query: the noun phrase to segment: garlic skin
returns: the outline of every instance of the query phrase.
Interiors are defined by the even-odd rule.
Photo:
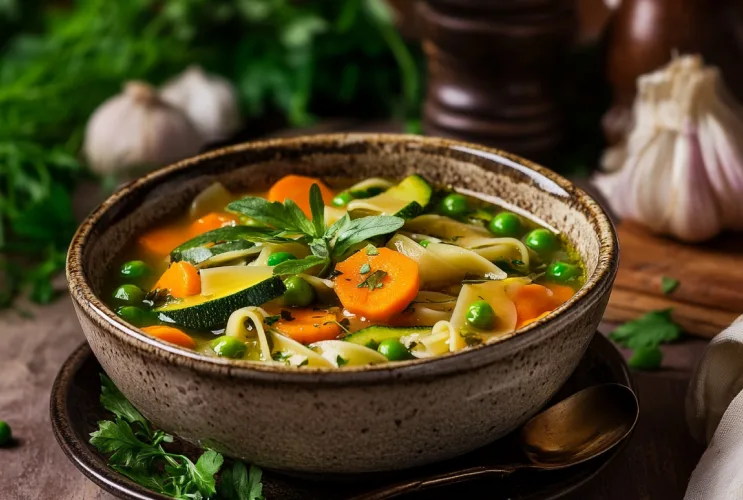
[[[151,168],[163,166],[197,154],[205,142],[185,114],[180,110],[164,102],[153,87],[143,82],[133,81],[125,84],[123,92],[104,102],[94,113],[87,124],[83,148],[84,154],[92,170],[100,174],[115,174],[145,167]]]
[[[638,79],[638,94],[633,110],[633,127],[626,140],[604,153],[604,169],[618,171],[597,175],[593,182],[607,198],[612,208],[620,217],[641,222],[655,233],[669,235],[688,242],[700,242],[713,237],[722,231],[743,229],[743,110],[726,90],[717,68],[705,67],[700,56],[685,56],[673,60],[668,66]]]
[[[241,126],[241,120],[237,93],[232,85],[226,79],[213,75],[206,74],[200,66],[191,66],[180,75],[164,85],[160,92],[162,98],[167,102],[183,110],[201,134],[205,141],[210,143],[226,139],[233,135]]]

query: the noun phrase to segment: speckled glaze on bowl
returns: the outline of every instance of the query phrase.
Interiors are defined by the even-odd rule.
[[[568,378],[588,346],[606,306],[617,268],[618,250],[615,232],[605,213],[588,195],[551,171],[504,152],[456,141],[400,135],[341,134],[249,143],[212,152],[154,172],[124,187],[95,210],[79,228],[68,253],[67,278],[79,319],[94,354],[118,387],[154,424],[187,440],[265,467],[303,473],[353,474],[413,467],[461,455],[505,435],[538,411]],[[159,341],[122,321],[99,297],[107,270],[127,240],[140,231],[186,209],[194,195],[217,179],[235,191],[262,188],[289,172],[331,177],[403,176],[414,171],[439,184],[448,184],[505,202],[512,210],[528,212],[572,242],[586,263],[588,279],[581,291],[554,312],[503,341],[428,360],[344,369],[295,369],[210,357]]]

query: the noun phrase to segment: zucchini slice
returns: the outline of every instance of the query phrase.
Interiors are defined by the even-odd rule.
[[[241,289],[227,291],[212,295],[195,295],[165,305],[154,310],[159,320],[168,323],[172,323],[186,327],[201,330],[212,330],[224,327],[233,311],[248,306],[259,306],[282,295],[286,289],[280,277],[273,276]]]
[[[419,175],[415,174],[407,177],[396,185],[391,187],[384,192],[370,198],[353,200],[348,205],[348,211],[358,210],[364,212],[392,215],[404,218],[412,218],[421,214],[430,203],[433,193],[433,189],[429,183]]]
[[[389,339],[394,339],[399,340],[401,337],[417,333],[419,334],[431,332],[432,328],[428,326],[398,327],[382,326],[370,326],[345,337],[343,340],[368,347],[374,349],[383,341]]]

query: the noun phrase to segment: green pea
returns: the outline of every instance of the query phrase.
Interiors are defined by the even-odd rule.
[[[427,248],[430,243],[431,243],[430,240],[424,239],[419,242],[419,244],[425,248]]]
[[[129,305],[134,305],[142,303],[146,295],[144,291],[135,285],[125,284],[120,286],[114,291],[113,296],[116,299]]]
[[[285,305],[290,306],[306,307],[311,304],[315,299],[315,289],[306,281],[298,276],[293,276],[286,279],[284,283],[286,290],[283,296]]]
[[[522,233],[523,229],[522,221],[519,216],[510,212],[502,212],[498,214],[489,222],[488,227],[493,234],[499,237],[517,237]]]
[[[409,359],[412,357],[407,348],[397,339],[386,339],[381,342],[377,348],[378,352],[386,357],[389,361],[399,361]]]
[[[234,337],[229,336],[221,336],[213,340],[210,344],[210,346],[217,355],[221,357],[226,357],[234,359],[241,358],[243,357],[246,351],[246,347],[244,343]]]
[[[0,420],[0,447],[10,443],[12,437],[12,433],[11,428],[7,422]]]
[[[343,191],[334,197],[332,201],[332,205],[338,207],[342,207],[346,205],[355,198],[353,196],[349,191]]]
[[[458,217],[467,213],[470,211],[469,203],[466,197],[460,194],[449,194],[441,201],[440,210],[442,214],[451,217]]]
[[[465,318],[468,323],[472,326],[479,329],[486,330],[490,329],[493,327],[495,320],[495,313],[491,305],[484,300],[479,300],[472,303],[468,308]]]
[[[117,314],[123,319],[129,323],[137,327],[151,326],[158,323],[158,319],[154,313],[135,306],[124,306],[117,309]]]
[[[552,252],[558,249],[559,245],[558,238],[553,233],[546,229],[541,228],[533,230],[527,234],[524,241],[525,245],[539,254],[544,254]]]
[[[120,274],[125,277],[134,279],[141,278],[149,274],[150,270],[148,265],[144,262],[140,260],[133,260],[123,264],[120,270]]]
[[[581,276],[581,270],[579,266],[569,263],[561,261],[555,261],[546,269],[546,277],[551,280],[559,282],[568,282]]]
[[[267,260],[267,264],[270,266],[275,266],[283,262],[291,260],[296,260],[296,256],[288,252],[278,252],[270,255]]]

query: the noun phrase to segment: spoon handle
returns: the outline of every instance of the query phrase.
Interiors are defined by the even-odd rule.
[[[422,477],[416,479],[404,480],[383,487],[376,490],[353,497],[352,500],[380,500],[392,498],[405,494],[468,481],[494,475],[504,477],[511,474],[516,468],[511,466],[507,466],[500,468],[481,466],[453,471],[432,476]]]

